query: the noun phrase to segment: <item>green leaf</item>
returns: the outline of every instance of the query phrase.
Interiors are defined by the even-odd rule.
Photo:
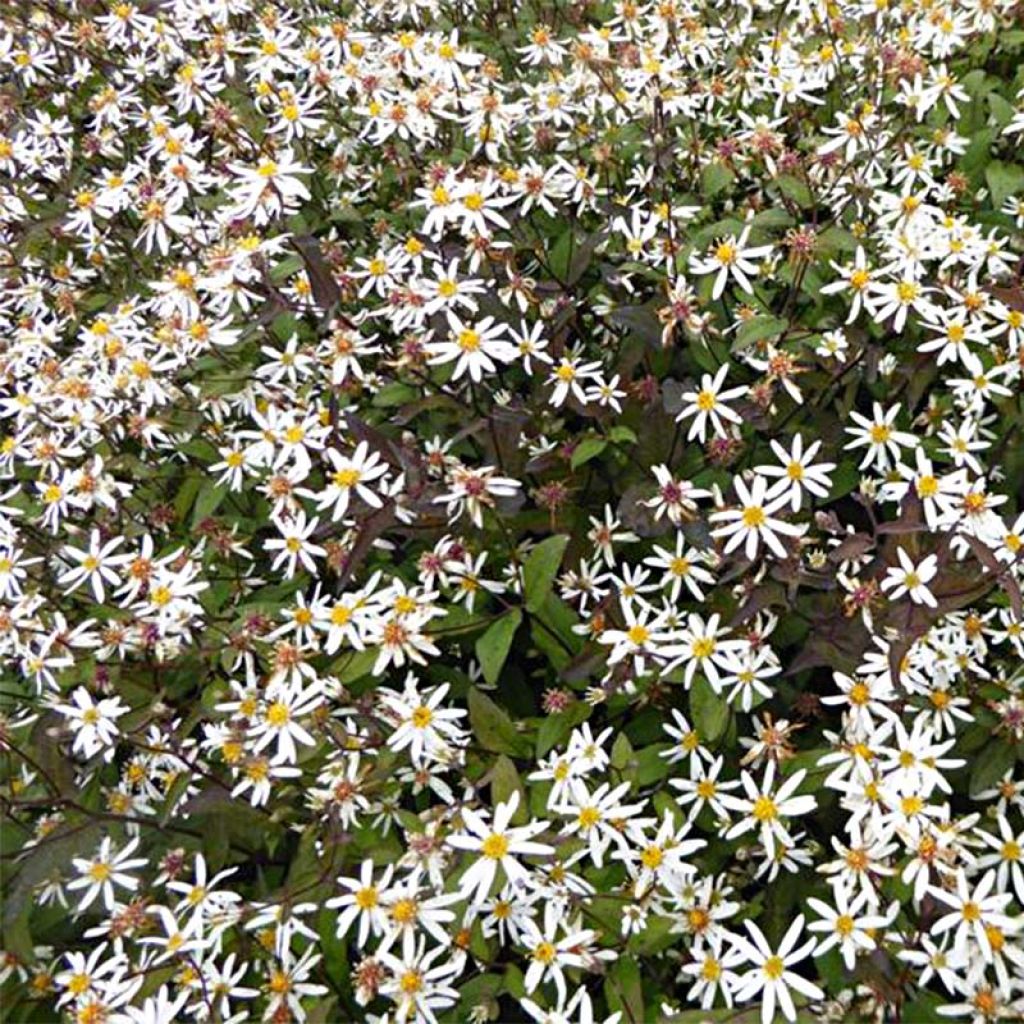
[[[624,425],[616,425],[610,430],[608,435],[610,440],[614,443],[619,444],[635,444],[638,440],[636,433],[631,429]]]
[[[507,802],[514,792],[519,792],[519,804],[512,820],[514,824],[525,824],[528,819],[528,806],[525,792],[522,781],[514,764],[505,754],[498,756],[491,773],[491,804],[496,807],[500,803]]]
[[[538,731],[536,749],[536,756],[540,758],[545,756],[553,749],[565,742],[573,729],[588,718],[591,712],[591,706],[582,701],[577,701],[563,712],[549,715],[542,721]]]
[[[599,437],[592,437],[585,439],[576,446],[571,457],[571,468],[576,469],[597,456],[607,447],[607,439]]]
[[[969,781],[969,793],[973,799],[980,792],[990,788],[1000,781],[1004,774],[1012,768],[1016,759],[1014,747],[1004,741],[990,743],[986,748],[983,755],[978,757],[974,762]]]
[[[468,702],[470,724],[474,738],[484,749],[497,753],[504,753],[520,757],[530,756],[531,745],[525,736],[519,734],[509,715],[486,695],[473,686],[469,691]]]
[[[184,480],[177,493],[174,500],[174,511],[178,520],[183,521],[188,511],[191,507],[204,481],[202,477],[197,474]]]
[[[823,232],[819,236],[819,245],[824,249],[845,252],[855,252],[859,242],[853,233],[838,225],[834,225]]]
[[[636,772],[636,784],[641,787],[647,786],[664,779],[668,776],[671,766],[666,758],[660,755],[668,748],[669,744],[660,743],[645,747],[637,752],[635,758],[637,767]]]
[[[1015,114],[1015,109],[1012,104],[996,92],[990,92],[986,98],[991,112],[993,121],[997,127],[1002,128],[1010,122]]]
[[[620,732],[616,738],[611,749],[610,760],[611,767],[621,772],[627,768],[633,756],[633,748],[625,732]]]
[[[557,535],[548,538],[534,547],[527,557],[523,567],[524,589],[527,610],[532,613],[539,612],[551,590],[569,540],[567,535]]]
[[[703,676],[698,675],[694,679],[690,694],[690,707],[693,726],[704,743],[714,743],[724,734],[728,725],[730,711],[728,703],[723,696],[717,694]]]
[[[803,207],[810,207],[814,205],[814,200],[806,183],[791,175],[782,175],[775,181],[782,195]]]
[[[708,198],[712,198],[730,186],[735,177],[732,171],[722,163],[714,162],[705,166],[701,173],[701,193]]]
[[[206,518],[214,513],[227,496],[229,492],[227,487],[222,485],[216,485],[210,480],[206,480],[202,484],[196,499],[193,511],[192,522],[193,528]]]
[[[572,251],[575,245],[572,227],[563,231],[548,251],[547,258],[547,264],[552,274],[559,280],[567,279]]]
[[[331,665],[331,673],[337,676],[340,682],[346,685],[370,674],[378,656],[378,648],[372,647],[359,651],[353,649],[345,652]]]
[[[770,315],[762,315],[753,318],[742,325],[737,332],[731,349],[733,353],[740,352],[760,341],[780,335],[787,327],[786,322],[777,317]]]
[[[460,1002],[463,1012],[462,1019],[470,1019],[470,1011],[475,1007],[481,1005],[493,1005],[495,1013],[488,1019],[497,1019],[497,1005],[496,1000],[503,986],[504,980],[499,974],[483,974],[472,978],[459,988]]]
[[[1000,161],[993,161],[985,167],[985,180],[990,190],[993,207],[998,209],[1006,198],[1024,191],[1024,168],[1018,165],[1005,163]]]
[[[605,994],[610,1011],[621,1011],[625,1019],[638,1022],[645,1020],[644,1012],[643,989],[639,965],[634,957],[622,957],[614,963],[605,981]]]
[[[522,611],[514,607],[497,619],[477,641],[475,647],[477,657],[480,662],[485,680],[492,685],[496,684],[509,652],[516,632],[522,620]]]

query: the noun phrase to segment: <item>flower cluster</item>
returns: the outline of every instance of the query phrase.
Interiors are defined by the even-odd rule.
[[[0,15],[0,519],[0,995],[8,1018],[98,1024],[534,1021],[549,1024],[708,1020],[1008,1020],[1024,1018],[1024,165],[1024,9],[1017,0],[598,0],[517,6],[490,0],[30,2]]]

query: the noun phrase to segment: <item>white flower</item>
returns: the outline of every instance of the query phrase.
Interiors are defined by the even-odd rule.
[[[804,924],[804,916],[799,914],[785,934],[777,950],[773,950],[759,927],[750,920],[743,922],[752,941],[737,936],[736,943],[753,967],[742,976],[735,995],[738,1002],[747,1002],[760,994],[762,1000],[761,1017],[763,1024],[769,1024],[774,1019],[777,1004],[786,1020],[796,1021],[797,1015],[790,988],[811,1000],[824,999],[824,991],[792,970],[795,965],[809,956],[816,945],[814,938],[797,947]]]
[[[449,984],[460,971],[460,962],[448,958],[446,946],[436,946],[425,954],[422,942],[419,950],[405,955],[400,959],[388,953],[380,953],[380,960],[391,974],[381,987],[381,993],[396,1003],[395,1018],[397,1024],[413,1021],[425,1020],[429,1024],[438,1024],[434,1011],[454,1006],[460,994]],[[434,966],[439,957],[443,961]]]
[[[746,293],[753,293],[753,288],[748,278],[757,276],[758,266],[755,260],[762,260],[772,253],[772,245],[747,246],[751,225],[747,224],[738,238],[733,235],[726,236],[713,243],[704,256],[695,253],[690,257],[689,266],[690,272],[699,275],[716,274],[712,290],[712,299],[718,299],[724,291],[730,275]]]
[[[502,324],[496,324],[493,317],[486,317],[474,323],[462,321],[454,312],[449,310],[447,316],[450,334],[448,340],[428,343],[427,350],[431,357],[431,365],[457,361],[452,379],[457,380],[467,373],[474,382],[481,382],[484,373],[493,374],[497,368],[496,362],[506,363],[518,358],[517,347],[502,339],[508,329]]]
[[[113,911],[115,902],[114,885],[134,892],[138,887],[138,879],[127,872],[147,864],[147,858],[131,858],[139,843],[139,839],[133,839],[119,851],[113,850],[111,837],[104,837],[96,855],[90,860],[75,858],[71,861],[80,876],[67,884],[68,890],[86,889],[78,907],[79,911],[86,909],[102,893],[104,905],[108,911]]]
[[[991,963],[993,959],[993,949],[988,929],[1013,930],[1016,922],[1003,912],[1013,899],[1013,893],[994,891],[998,875],[992,870],[985,873],[972,891],[969,889],[965,872],[961,869],[955,872],[955,893],[933,885],[927,891],[937,900],[952,910],[931,924],[931,935],[940,935],[953,929],[953,951],[959,955],[971,948],[977,948],[986,962]]]
[[[686,546],[686,540],[683,532],[677,532],[674,552],[655,544],[654,549],[655,554],[644,559],[644,564],[664,571],[662,586],[669,588],[669,597],[672,602],[678,601],[681,588],[685,584],[693,598],[698,601],[704,601],[704,593],[699,584],[710,585],[714,584],[714,577],[701,563],[705,561],[706,556],[695,548]]]
[[[720,800],[726,807],[744,816],[725,833],[725,838],[731,839],[755,828],[760,830],[761,841],[770,857],[774,855],[777,842],[789,847],[796,845],[781,820],[811,813],[818,805],[813,795],[794,795],[808,773],[803,769],[796,771],[775,790],[775,761],[769,761],[760,789],[749,772],[743,771],[739,777],[747,798],[724,794]]]
[[[794,514],[800,509],[804,491],[813,496],[827,499],[831,485],[830,472],[836,468],[836,463],[826,462],[812,465],[813,460],[821,446],[821,441],[815,441],[804,451],[802,434],[796,433],[793,438],[791,450],[787,452],[779,442],[773,439],[770,443],[773,452],[780,461],[780,466],[758,466],[755,471],[761,475],[780,478],[767,490],[766,497],[772,499],[781,495],[788,497]]]
[[[919,444],[915,435],[896,430],[893,425],[901,407],[899,403],[884,411],[877,401],[873,407],[873,419],[868,418],[853,410],[849,415],[857,426],[844,429],[855,438],[844,447],[848,450],[866,446],[868,450],[858,468],[863,469],[873,462],[876,469],[885,470],[899,461],[902,447],[913,448]]]
[[[926,585],[937,575],[937,556],[933,554],[927,556],[916,565],[903,547],[896,550],[900,566],[888,568],[886,577],[881,584],[882,590],[887,592],[890,600],[897,600],[906,593],[915,604],[924,604],[933,608],[937,607],[937,600]]]
[[[702,443],[706,440],[709,421],[715,434],[721,436],[725,433],[723,420],[738,424],[742,421],[740,415],[726,405],[730,400],[746,394],[749,389],[744,385],[722,390],[728,370],[728,364],[723,364],[713,377],[709,374],[703,373],[699,390],[684,392],[681,397],[685,405],[677,416],[679,423],[691,417],[695,417],[687,435],[688,441],[698,437]]]
[[[379,690],[378,699],[386,712],[397,720],[398,725],[388,738],[388,746],[397,752],[409,747],[409,757],[418,766],[430,760],[443,759],[453,745],[458,746],[465,742],[465,733],[458,726],[458,720],[468,713],[463,709],[442,707],[441,703],[449,691],[450,686],[446,683],[420,693],[417,689],[417,678],[411,674],[407,678],[404,692],[400,693],[386,689]]]
[[[760,544],[764,543],[775,556],[781,559],[789,558],[789,552],[778,536],[801,537],[806,530],[806,526],[790,523],[774,518],[772,514],[787,503],[787,495],[777,493],[773,499],[767,495],[767,482],[763,476],[757,475],[749,489],[741,477],[734,478],[734,487],[741,507],[713,513],[709,518],[712,523],[722,522],[726,524],[712,531],[712,536],[719,538],[728,538],[724,550],[726,555],[743,544],[746,557],[751,560],[756,557]]]
[[[311,539],[319,524],[318,517],[308,521],[304,511],[300,511],[290,520],[275,519],[274,524],[282,536],[268,540],[263,544],[267,551],[279,551],[270,568],[276,569],[286,565],[285,576],[290,579],[294,576],[300,561],[304,569],[315,576],[318,571],[313,557],[323,557],[326,553],[324,548],[313,543]]]
[[[79,686],[71,694],[72,704],[57,704],[56,710],[71,720],[70,724],[75,733],[72,749],[88,758],[101,751],[105,751],[105,760],[111,760],[120,731],[115,720],[129,712],[130,708],[122,704],[120,697],[107,698],[95,701],[84,686]]]
[[[210,917],[231,904],[240,902],[242,898],[239,894],[228,890],[216,890],[215,885],[236,873],[238,869],[234,867],[223,870],[208,879],[205,857],[200,852],[196,855],[193,883],[181,881],[169,881],[166,888],[183,896],[174,908],[174,912],[179,915],[186,914],[190,915],[187,925],[183,930],[183,934],[203,937]]]
[[[519,793],[515,790],[509,799],[495,808],[492,824],[488,824],[482,815],[468,808],[461,812],[464,830],[448,837],[447,842],[452,848],[471,852],[478,855],[460,879],[460,890],[465,897],[473,895],[477,902],[485,900],[500,866],[506,879],[513,884],[526,882],[530,873],[515,857],[524,855],[545,856],[554,853],[553,847],[533,841],[533,837],[546,830],[547,824],[542,821],[519,827],[508,826],[519,805]]]
[[[104,583],[114,587],[120,585],[120,577],[116,569],[131,561],[131,555],[114,555],[113,553],[124,541],[124,537],[115,537],[103,544],[99,530],[95,529],[91,532],[88,550],[82,550],[69,545],[64,547],[64,554],[75,563],[74,567],[61,574],[57,582],[66,587],[70,594],[85,582],[89,581],[95,601],[102,603],[105,598]]]
[[[370,452],[367,441],[361,441],[350,456],[344,456],[334,449],[328,449],[325,453],[333,468],[327,477],[327,487],[318,497],[317,510],[321,511],[332,506],[332,520],[339,520],[345,516],[353,492],[372,508],[380,508],[383,503],[378,492],[367,485],[387,474],[388,468],[377,452]]]
[[[308,715],[323,703],[323,696],[318,687],[314,686],[304,690],[300,684],[287,685],[277,682],[267,692],[268,703],[250,732],[250,737],[255,741],[253,749],[257,754],[272,743],[276,744],[276,751],[272,759],[272,764],[295,764],[298,759],[297,742],[307,746],[315,746],[315,740],[296,719]]]
[[[567,990],[564,967],[583,967],[585,960],[580,950],[594,939],[595,932],[586,930],[577,930],[558,936],[561,924],[558,914],[547,913],[543,931],[532,918],[523,921],[522,943],[528,950],[530,961],[524,980],[525,990],[532,994],[543,981],[553,980],[560,1003],[565,1001]]]
[[[349,890],[342,895],[327,900],[325,906],[339,911],[335,925],[337,938],[344,938],[354,923],[358,920],[359,926],[356,942],[359,948],[364,948],[370,935],[381,936],[388,924],[388,913],[381,901],[381,894],[388,888],[394,869],[393,865],[387,865],[381,877],[376,883],[373,878],[374,866],[372,859],[367,859],[362,862],[358,878],[338,877],[337,883]]]
[[[854,970],[858,951],[872,950],[877,946],[872,931],[884,928],[890,923],[890,916],[860,913],[868,902],[863,892],[851,898],[849,890],[841,883],[833,886],[834,907],[825,901],[815,898],[808,898],[807,904],[820,915],[822,919],[809,925],[809,931],[824,933],[813,953],[819,957],[838,945],[847,969]],[[898,902],[893,909],[899,911]]]

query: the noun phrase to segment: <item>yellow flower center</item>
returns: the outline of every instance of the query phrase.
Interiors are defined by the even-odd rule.
[[[266,717],[268,724],[275,728],[280,728],[289,722],[291,715],[289,707],[281,701],[274,701],[267,710]]]
[[[764,526],[767,517],[762,506],[751,506],[744,509],[742,516],[742,521],[747,528],[754,529]]]
[[[766,795],[761,795],[755,801],[751,812],[754,819],[760,822],[767,822],[775,819],[778,815],[778,810],[776,805],[772,798]]]
[[[481,852],[485,857],[496,860],[502,859],[508,852],[509,842],[506,836],[500,833],[492,833],[483,842],[481,848]]]
[[[425,705],[421,705],[413,710],[411,720],[414,727],[418,729],[425,729],[433,722],[434,715],[431,709]]]
[[[552,963],[558,954],[553,944],[546,941],[541,941],[535,948],[532,953],[533,959],[546,965]]]
[[[627,632],[627,636],[631,643],[637,646],[642,646],[649,640],[650,634],[648,629],[642,625],[638,624],[634,624]]]

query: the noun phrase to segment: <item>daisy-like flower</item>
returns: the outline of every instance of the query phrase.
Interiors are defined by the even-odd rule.
[[[89,758],[102,751],[106,761],[112,760],[115,745],[120,734],[116,719],[131,711],[117,696],[95,701],[84,686],[79,686],[71,694],[71,704],[56,704],[56,710],[70,720],[69,724],[74,732],[73,751]]]
[[[899,462],[903,448],[915,448],[918,444],[917,436],[895,429],[894,424],[902,405],[898,403],[885,411],[877,401],[873,407],[873,415],[870,419],[855,411],[850,411],[850,417],[857,426],[844,428],[854,438],[844,447],[848,450],[863,447],[868,448],[858,468],[863,469],[873,463],[877,470],[884,471]]]
[[[712,298],[717,299],[722,295],[730,277],[747,293],[754,293],[750,278],[758,276],[758,262],[769,256],[774,248],[770,245],[748,246],[751,224],[746,224],[738,237],[731,235],[718,239],[703,255],[695,253],[690,257],[689,272],[698,275],[716,274],[712,289]]]
[[[131,858],[139,844],[139,839],[131,839],[120,851],[114,850],[111,837],[104,837],[96,854],[91,859],[73,858],[72,865],[79,873],[79,877],[66,884],[69,891],[85,890],[78,907],[79,911],[86,910],[100,894],[106,910],[113,911],[115,903],[115,886],[134,892],[138,887],[138,879],[128,872],[147,864],[147,858]]]
[[[448,1008],[457,1002],[460,994],[449,984],[461,970],[458,962],[448,958],[446,946],[437,946],[425,953],[422,942],[419,949],[406,952],[401,959],[389,953],[380,953],[380,962],[391,972],[380,988],[381,993],[396,1003],[395,1024],[423,1020],[431,1024],[438,1024],[435,1011]],[[442,962],[434,964],[440,957]]]
[[[746,557],[751,560],[755,558],[762,543],[779,559],[789,558],[789,552],[780,537],[797,538],[805,533],[806,525],[790,523],[776,518],[772,515],[788,502],[788,494],[776,492],[775,497],[768,497],[768,484],[763,476],[756,475],[749,489],[743,479],[737,476],[733,482],[740,507],[713,513],[709,518],[712,523],[725,523],[711,532],[714,538],[727,538],[724,550],[726,554],[743,545]]]
[[[485,372],[489,374],[496,372],[497,362],[509,363],[518,357],[518,348],[502,339],[507,332],[505,325],[496,323],[494,317],[487,317],[475,322],[465,322],[449,309],[447,316],[450,334],[447,340],[428,343],[427,347],[432,365],[456,361],[453,380],[457,380],[467,373],[473,382],[480,382]]]
[[[301,1002],[304,998],[319,997],[326,994],[327,987],[307,980],[322,958],[311,944],[295,961],[294,954],[288,949],[283,950],[279,962],[270,968],[266,986],[269,998],[264,1013],[267,1020],[290,1017],[302,1022],[307,1018]]]
[[[848,727],[854,736],[871,736],[877,728],[873,716],[893,720],[897,714],[888,706],[897,696],[890,682],[883,676],[866,675],[862,677],[852,677],[836,671],[832,677],[842,693],[821,698],[823,705],[847,705]]]
[[[344,456],[334,449],[328,449],[325,454],[331,465],[327,486],[320,496],[317,507],[318,512],[333,506],[331,516],[335,521],[343,518],[347,512],[352,495],[356,495],[372,508],[380,508],[383,502],[378,490],[368,486],[387,474],[388,468],[377,452],[370,452],[367,441],[361,441],[350,456]]]
[[[118,568],[133,560],[130,555],[117,555],[113,554],[124,541],[124,537],[115,537],[103,544],[99,530],[91,531],[89,547],[83,550],[68,545],[64,549],[64,553],[75,565],[60,575],[58,583],[71,593],[84,583],[88,582],[96,601],[102,603],[105,598],[104,584],[116,587],[121,583]]]
[[[391,664],[400,669],[408,662],[425,665],[427,656],[437,656],[440,651],[422,629],[434,615],[429,609],[407,614],[397,614],[368,623],[365,639],[368,646],[379,646],[379,653],[372,671],[373,675],[382,675]]]
[[[917,280],[910,277],[881,281],[872,281],[868,288],[866,299],[869,311],[878,324],[892,317],[892,330],[898,334],[902,332],[906,324],[908,315],[911,310],[923,315],[928,309],[928,289]]]
[[[384,939],[378,949],[379,954],[388,950],[401,937],[404,957],[411,957],[416,947],[416,937],[424,931],[436,942],[443,946],[450,943],[451,922],[455,920],[455,913],[449,908],[451,904],[462,900],[462,895],[458,892],[443,893],[431,896],[424,893],[424,887],[420,882],[422,869],[417,865],[406,879],[386,891],[383,895],[387,916]]]
[[[948,948],[948,935],[937,944],[927,935],[920,935],[917,940],[920,944],[921,949],[902,949],[897,954],[898,958],[919,968],[920,972],[917,976],[917,984],[922,987],[928,986],[935,976],[941,981],[947,992],[952,995],[961,992],[962,983],[961,972],[967,965],[966,954],[959,954]]]
[[[250,737],[255,741],[253,749],[257,754],[271,744],[276,744],[276,750],[271,764],[295,764],[298,759],[297,742],[306,746],[315,746],[315,740],[297,720],[310,714],[323,703],[323,695],[318,686],[304,687],[299,682],[288,685],[278,683],[267,691],[268,703],[250,733]]]
[[[1014,921],[1004,912],[1013,899],[1013,893],[996,891],[997,873],[990,870],[983,875],[973,890],[969,888],[965,872],[961,869],[955,872],[955,892],[932,885],[928,890],[931,895],[951,910],[932,924],[931,935],[940,935],[953,930],[953,951],[962,955],[973,946],[977,948],[986,962],[991,963],[993,959],[992,930],[1013,931]]]
[[[632,658],[634,670],[641,675],[645,670],[646,659],[663,653],[663,646],[671,637],[665,630],[664,616],[658,615],[648,606],[639,602],[623,601],[621,605],[626,627],[622,630],[612,629],[603,630],[598,637],[599,642],[612,647],[608,660],[609,665],[615,665],[627,657]]]
[[[489,825],[483,815],[466,807],[461,811],[463,831],[449,836],[446,841],[452,848],[475,854],[475,859],[460,878],[460,890],[465,897],[473,896],[479,902],[486,898],[500,867],[506,880],[512,884],[527,883],[530,871],[519,862],[518,856],[547,856],[554,853],[554,847],[534,841],[534,837],[545,831],[548,826],[546,822],[533,822],[524,826],[510,827],[510,822],[519,805],[519,793],[515,790],[507,801],[501,803],[495,808],[492,821]]]
[[[729,364],[723,364],[713,377],[709,374],[703,373],[699,390],[684,392],[681,397],[684,404],[676,419],[681,422],[693,416],[687,436],[688,441],[698,437],[702,443],[706,440],[709,423],[716,436],[724,436],[726,432],[723,420],[735,424],[742,422],[739,414],[728,406],[728,402],[747,393],[749,389],[744,385],[723,390]]]
[[[314,558],[323,556],[327,553],[324,548],[314,543],[311,539],[319,524],[319,518],[308,520],[304,511],[299,511],[293,519],[275,519],[274,523],[281,536],[265,541],[264,545],[267,550],[279,552],[271,565],[271,569],[277,569],[284,565],[286,578],[291,579],[295,574],[299,564],[309,573],[316,576],[317,568]]]
[[[841,279],[823,286],[820,292],[825,295],[848,292],[850,299],[850,309],[846,322],[849,324],[854,322],[860,314],[864,299],[872,280],[872,269],[868,266],[865,253],[862,247],[858,246],[853,263],[841,266],[831,261],[831,267],[841,274]]]
[[[239,894],[226,889],[220,890],[214,888],[223,880],[237,873],[237,867],[226,868],[209,878],[204,854],[198,853],[195,860],[193,883],[175,880],[167,883],[167,890],[179,893],[182,897],[174,908],[176,915],[190,915],[182,934],[204,937],[210,919],[230,905],[240,902],[242,898]]]
[[[750,939],[738,935],[735,940],[737,947],[743,951],[747,962],[753,965],[740,979],[735,995],[738,1002],[747,1002],[760,995],[761,1001],[761,1019],[764,1024],[771,1024],[778,1006],[786,1020],[796,1021],[797,1015],[790,989],[811,1000],[824,999],[824,991],[791,969],[810,955],[817,944],[813,938],[798,946],[804,926],[804,917],[801,913],[794,919],[777,949],[773,949],[759,927],[751,921],[743,921]]]
[[[723,949],[721,942],[698,950],[694,949],[695,959],[683,965],[681,969],[682,974],[693,979],[694,983],[687,992],[687,1000],[691,1002],[699,1001],[701,1008],[708,1012],[719,994],[728,1009],[734,1005],[734,993],[740,981],[736,968],[745,962],[744,950],[733,946]]]
[[[806,815],[818,807],[814,795],[795,795],[808,772],[802,769],[795,772],[775,790],[775,761],[769,761],[761,787],[758,787],[752,775],[746,771],[741,772],[740,779],[746,798],[724,794],[720,799],[727,808],[741,815],[741,819],[726,832],[725,838],[732,839],[753,829],[759,829],[761,842],[770,857],[774,855],[777,843],[787,847],[796,845],[781,819]]]
[[[630,530],[621,529],[621,523],[614,513],[610,505],[605,505],[603,519],[594,516],[589,517],[591,528],[587,534],[587,539],[594,545],[605,564],[610,568],[614,568],[616,561],[614,546],[617,543],[629,544],[638,541],[637,536]]]
[[[463,466],[458,466],[452,469],[448,492],[435,498],[434,502],[446,504],[450,520],[454,521],[466,510],[471,520],[478,528],[483,526],[483,508],[494,507],[496,497],[513,497],[523,485],[517,480],[496,475],[496,467],[486,466],[475,469]]]
[[[582,385],[599,377],[601,365],[598,361],[582,362],[576,352],[572,351],[563,357],[549,372],[548,381],[554,387],[549,402],[557,408],[562,406],[570,394],[581,404],[585,405],[588,401],[587,392]]]
[[[1024,830],[1015,836],[1005,814],[1000,814],[996,819],[1000,835],[996,836],[979,829],[976,834],[993,852],[986,852],[978,858],[978,869],[995,868],[998,889],[1004,892],[1008,890],[1011,879],[1018,901],[1024,906]]]
[[[851,897],[850,891],[841,883],[833,887],[833,905],[817,898],[808,898],[807,903],[820,916],[820,920],[811,923],[808,928],[809,932],[822,933],[822,937],[814,951],[814,956],[820,956],[838,946],[847,969],[852,971],[855,967],[858,952],[869,951],[877,947],[873,935],[876,930],[887,927],[890,922],[890,915],[862,914],[867,905],[867,900],[863,892]],[[898,911],[898,903],[892,909]]]
[[[345,894],[327,900],[324,906],[339,911],[335,924],[337,938],[344,938],[358,920],[357,944],[359,948],[364,948],[370,935],[381,936],[388,924],[388,912],[381,900],[381,894],[387,890],[394,870],[394,865],[388,865],[379,879],[374,881],[374,864],[372,859],[366,859],[362,863],[358,877],[339,877],[336,882],[348,890]]]
[[[794,513],[799,512],[805,491],[814,497],[827,498],[831,487],[830,472],[836,468],[836,463],[827,462],[812,464],[814,457],[822,446],[822,441],[814,441],[805,451],[803,437],[798,432],[793,438],[791,450],[787,451],[777,440],[771,440],[770,447],[782,465],[757,466],[755,471],[760,475],[779,478],[765,493],[770,500],[782,494],[788,498]]]
[[[937,607],[937,600],[928,588],[928,584],[937,574],[937,555],[933,554],[927,556],[916,564],[904,548],[900,547],[896,550],[900,567],[889,567],[885,578],[881,584],[882,590],[887,592],[890,600],[897,600],[906,594],[914,604],[923,604],[933,608]]]
[[[621,803],[623,798],[629,791],[631,785],[627,782],[613,788],[610,783],[602,783],[591,793],[583,781],[576,779],[571,782],[569,795],[553,809],[570,817],[562,831],[568,835],[578,835],[588,846],[589,854],[596,867],[601,867],[608,847],[613,843],[621,847],[624,842],[621,826],[643,809],[644,803],[628,804]]]
[[[714,576],[703,565],[706,556],[695,548],[687,546],[684,534],[680,532],[676,535],[675,551],[654,545],[655,554],[644,559],[644,564],[663,571],[662,587],[668,587],[670,600],[674,603],[678,601],[681,589],[684,584],[694,599],[698,601],[704,601],[704,593],[700,585],[714,585]]]
[[[417,688],[418,680],[411,672],[407,677],[404,693],[383,689],[378,692],[378,699],[388,715],[394,717],[399,724],[388,738],[388,746],[397,752],[408,748],[410,759],[417,765],[443,757],[452,747],[464,744],[465,736],[457,721],[468,713],[464,709],[442,707],[441,704],[449,690],[449,684],[445,683],[421,693]]]
[[[560,936],[561,923],[557,915],[549,913],[546,917],[543,930],[532,918],[523,921],[522,943],[529,950],[530,964],[526,972],[524,982],[527,993],[533,993],[541,983],[548,980],[553,981],[560,1002],[564,1002],[568,993],[564,971],[565,967],[581,967],[586,963],[581,950],[593,940],[595,932],[587,930],[574,930]]]
[[[666,465],[658,465],[651,468],[658,485],[658,493],[652,498],[645,500],[643,504],[654,510],[654,518],[658,521],[664,514],[672,522],[678,525],[694,518],[697,508],[697,499],[710,497],[710,491],[694,487],[689,481],[676,479]]]
[[[699,671],[705,676],[717,693],[721,685],[721,669],[726,666],[729,655],[740,650],[745,642],[737,639],[728,639],[729,628],[720,626],[722,616],[716,612],[705,621],[699,614],[691,613],[687,617],[685,626],[673,635],[672,641],[661,649],[661,654],[671,662],[665,668],[666,675],[679,665],[685,666],[683,680],[687,689],[691,686],[695,673]]]
[[[236,177],[236,183],[231,192],[237,204],[232,212],[235,217],[243,218],[254,214],[257,224],[266,222],[269,218],[296,208],[300,200],[308,200],[311,195],[299,176],[311,173],[312,169],[296,162],[290,150],[281,150],[275,158],[264,157],[255,167],[233,164],[229,167]]]
[[[729,819],[728,809],[722,801],[722,795],[735,788],[740,784],[738,780],[724,781],[719,778],[725,759],[720,756],[708,766],[700,765],[695,777],[669,779],[669,784],[680,792],[676,800],[681,808],[693,803],[687,819],[692,822],[705,806],[709,806],[719,819]]]

